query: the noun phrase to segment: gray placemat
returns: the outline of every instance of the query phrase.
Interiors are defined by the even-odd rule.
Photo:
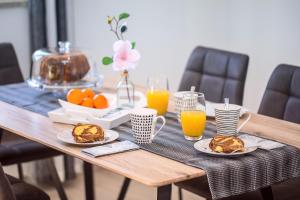
[[[205,170],[207,174],[209,186],[213,199],[217,199],[240,194],[247,192],[256,190],[263,187],[268,186],[281,181],[300,176],[300,150],[294,147],[287,145],[283,147],[271,150],[263,150],[259,149],[249,154],[243,156],[232,158],[214,157],[201,153],[194,149],[194,142],[189,141],[184,139],[180,126],[174,113],[169,113],[166,115],[167,123],[154,139],[153,143],[140,145],[141,148],[159,155]],[[121,140],[126,140],[135,141],[131,133],[131,127],[130,123],[126,123],[115,129],[120,133]],[[214,136],[216,132],[215,126],[211,123],[207,123],[203,138],[209,138]]]
[[[254,190],[291,178],[300,176],[300,150],[294,147],[287,146],[272,150],[258,150],[247,155],[236,158],[224,158],[208,156],[197,151],[193,147],[193,142],[185,140],[175,114],[169,113],[166,115],[167,121],[166,125],[162,130],[155,138],[152,144],[141,145],[141,148],[154,153],[186,164],[192,166],[200,168],[205,170],[207,174],[209,185],[213,199],[216,199],[239,194]],[[47,116],[48,112],[59,107],[57,99],[65,97],[63,94],[59,96],[39,90],[29,88],[25,82],[20,84],[13,84],[4,86],[0,86],[0,100],[19,107]],[[131,127],[130,123],[125,123],[114,130],[119,131],[121,140],[126,140],[135,141],[131,134]],[[211,137],[215,134],[215,126],[211,124],[207,123],[204,138]]]

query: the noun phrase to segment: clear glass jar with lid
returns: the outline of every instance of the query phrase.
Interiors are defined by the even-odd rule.
[[[32,56],[33,65],[32,68],[32,73],[30,79],[28,80],[28,84],[33,87],[44,89],[49,89],[58,90],[60,89],[65,90],[73,88],[81,88],[94,87],[98,85],[102,82],[102,78],[96,65],[92,58],[88,54],[77,48],[73,48],[70,42],[67,41],[63,42],[59,42],[57,48],[40,49],[34,52]]]

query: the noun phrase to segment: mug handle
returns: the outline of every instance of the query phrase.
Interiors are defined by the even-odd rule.
[[[251,114],[249,112],[249,115],[245,121],[237,128],[237,133],[239,133],[244,126],[248,123],[251,118]]]
[[[154,122],[154,129],[156,126],[157,120],[160,119],[161,119],[163,123],[159,129],[152,135],[151,140],[156,136],[161,129],[162,129],[166,122],[166,119],[162,116],[156,116],[154,119],[153,124]]]

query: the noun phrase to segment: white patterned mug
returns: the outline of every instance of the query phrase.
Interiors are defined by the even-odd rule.
[[[133,109],[130,114],[131,123],[132,127],[132,132],[135,139],[137,143],[141,144],[146,143],[152,143],[152,141],[157,134],[162,128],[165,125],[166,121],[164,117],[162,116],[157,116],[157,111],[153,109],[145,108],[136,108],[138,109]],[[160,128],[156,131],[155,130],[157,122],[158,119],[162,120],[162,124]]]
[[[226,108],[222,105],[221,107],[221,105],[216,108],[215,109],[215,116],[216,120],[217,134],[226,135],[233,135],[237,133],[241,107],[231,104],[229,104],[228,109],[224,109]]]
[[[184,101],[183,98],[186,94],[193,94],[193,92],[189,91],[181,91],[173,94],[175,98],[175,112],[177,115],[178,120],[180,123],[180,117],[181,111],[183,108],[190,110],[196,109],[195,108],[197,104],[197,100],[196,96],[191,95],[191,98],[187,98],[186,96]]]

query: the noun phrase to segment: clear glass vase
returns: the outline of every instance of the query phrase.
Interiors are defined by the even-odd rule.
[[[129,80],[129,76],[128,71],[125,70],[122,74],[121,80],[119,82],[117,86],[117,103],[118,107],[123,108],[130,107],[128,108],[133,108],[134,106],[134,84]]]

